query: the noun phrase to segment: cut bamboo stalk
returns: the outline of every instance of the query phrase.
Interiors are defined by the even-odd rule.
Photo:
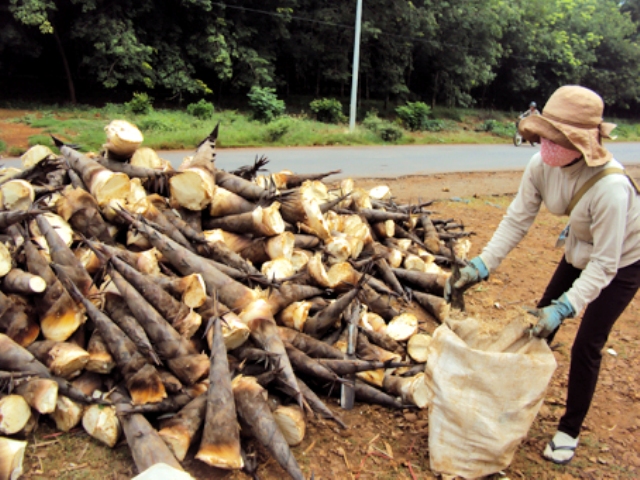
[[[3,292],[10,293],[27,294],[41,293],[45,290],[47,285],[45,280],[41,277],[37,275],[33,275],[19,268],[14,268],[3,277],[2,282],[2,288]]]
[[[4,437],[0,437],[0,479],[5,480],[17,480],[23,475],[23,468],[24,454],[27,446],[27,442]]]
[[[24,247],[28,269],[32,274],[41,276],[47,282],[47,288],[35,304],[40,316],[40,325],[43,335],[47,340],[58,341],[63,341],[69,338],[84,322],[86,318],[82,309],[76,305],[50,268],[48,263],[38,251],[32,242],[26,241]]]
[[[120,436],[121,430],[120,422],[116,414],[116,407],[112,406],[90,405],[85,410],[82,419],[82,424],[85,430],[90,436],[99,441],[112,448],[115,446]]]
[[[449,317],[450,311],[450,304],[441,297],[425,293],[414,291],[412,293],[415,300],[429,313],[442,323]]]
[[[276,368],[282,369],[282,374],[285,382],[296,394],[296,399],[301,406],[302,402],[302,397],[297,385],[294,373],[283,343],[279,335],[278,329],[273,318],[269,305],[263,300],[256,300],[240,313],[240,317],[243,322],[248,325],[252,337],[261,347],[267,351],[277,355]]]
[[[13,394],[0,398],[0,434],[5,435],[12,435],[21,431],[27,424],[31,416],[31,410],[28,404],[22,396]]]
[[[58,385],[54,380],[41,378],[34,378],[17,386],[15,391],[18,395],[22,396],[29,405],[41,414],[46,414],[51,413],[55,410],[58,393]]]
[[[384,380],[383,388],[393,395],[401,397],[402,401],[406,404],[416,405],[420,408],[426,408],[430,397],[430,393],[424,380],[424,373],[420,373],[412,377],[400,377],[392,375],[387,375]]]
[[[85,367],[86,371],[102,374],[109,374],[116,365],[114,359],[110,353],[106,344],[97,329],[92,334],[87,345],[87,352],[89,355],[89,359]]]
[[[4,243],[0,243],[0,277],[7,275],[12,269],[13,265],[11,253]]]
[[[252,211],[256,207],[255,203],[249,201],[237,194],[220,186],[216,186],[210,206],[209,213],[212,217],[221,217],[223,216],[239,214]]]
[[[250,426],[253,434],[265,448],[269,450],[276,460],[291,477],[296,480],[304,480],[304,476],[284,437],[276,423],[266,401],[267,393],[253,378],[238,376],[232,383],[234,396],[238,409],[238,413],[245,423]],[[299,390],[296,383],[296,390]]]
[[[0,192],[3,203],[3,207],[8,210],[14,210],[27,211],[32,205],[35,199],[35,192],[31,184],[24,180],[12,180],[5,183],[0,186]]]
[[[12,296],[6,296],[0,291],[0,332],[4,333],[21,346],[27,347],[35,341],[40,333],[40,329],[37,323],[27,313],[25,303],[20,297]]]
[[[74,344],[65,342],[57,342],[49,340],[45,340],[35,342],[29,346],[28,350],[39,360],[46,365],[53,375],[68,379],[78,376],[84,368],[89,359],[89,355],[85,350]]]
[[[300,332],[284,327],[278,327],[278,333],[281,339],[314,358],[323,358],[344,359],[346,355],[342,351],[315,338]]]
[[[280,405],[273,412],[273,417],[289,446],[296,446],[303,442],[306,431],[306,423],[302,409],[295,405],[284,406]]]
[[[61,198],[56,204],[56,212],[75,229],[83,234],[86,238],[94,238],[98,240],[109,244],[113,243],[113,239],[109,231],[108,225],[104,220],[100,212],[98,204],[94,197],[85,190],[77,188],[73,188],[64,190]]]
[[[141,473],[157,463],[164,463],[180,471],[184,471],[181,466],[157,432],[143,415],[139,414],[131,414],[119,416],[122,428],[128,443],[136,468]],[[116,407],[119,415],[122,403],[119,403]]]
[[[429,352],[429,348],[432,340],[431,336],[424,334],[417,333],[411,337],[408,341],[407,346],[407,352],[411,358],[415,361],[419,363],[426,363]]]
[[[129,177],[122,173],[115,173],[107,169],[95,161],[66,146],[62,146],[61,152],[67,160],[69,164],[81,177],[83,181],[100,206],[107,204],[110,200],[122,200],[126,199],[131,189]]]
[[[393,270],[397,277],[402,280],[415,285],[423,292],[430,293],[439,296],[443,296],[445,285],[449,276],[448,274],[432,274],[395,268]]]
[[[192,400],[175,415],[162,423],[162,427],[158,433],[179,461],[183,461],[192,442],[196,434],[204,422],[207,404],[207,395],[200,395]]]
[[[268,207],[264,208],[259,206],[250,212],[222,217],[209,219],[204,226],[208,229],[222,229],[226,231],[242,234],[252,234],[259,237],[279,235],[284,232],[285,226],[283,219],[280,213],[280,203],[274,202]]]
[[[57,429],[63,432],[67,432],[76,427],[81,422],[84,409],[82,405],[72,400],[65,396],[59,395],[56,402],[56,410],[50,415],[56,424]]]
[[[262,200],[267,200],[270,196],[268,191],[254,183],[232,174],[219,170],[215,171],[215,181],[218,186],[237,194],[251,202],[258,202]]]
[[[127,158],[131,157],[143,141],[143,136],[139,129],[134,125],[124,120],[113,120],[104,128],[107,138],[107,143],[104,144],[103,147],[118,157]]]
[[[386,333],[392,339],[400,342],[407,341],[412,336],[417,333],[418,327],[418,320],[416,316],[410,313],[402,313],[391,320],[387,326]]]
[[[244,466],[240,450],[240,441],[236,413],[236,407],[232,388],[226,349],[223,337],[220,317],[214,320],[214,334],[211,352],[211,364],[209,378],[210,384],[207,396],[205,423],[201,443],[196,458],[212,466],[229,470],[240,469]]]
[[[184,304],[191,308],[200,308],[205,302],[207,297],[206,292],[206,287],[200,274],[192,274],[184,277],[169,277],[162,275],[154,275],[150,277],[153,282],[163,288],[175,297],[180,298]]]

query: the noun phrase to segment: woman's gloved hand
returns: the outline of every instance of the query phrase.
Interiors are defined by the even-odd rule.
[[[454,282],[451,276],[449,277],[444,289],[444,297],[447,302],[450,302],[451,294],[453,288],[463,291],[489,277],[489,272],[486,266],[480,257],[478,256],[470,260],[469,264],[460,270],[460,276],[458,280]]]
[[[576,312],[564,293],[558,300],[554,300],[551,305],[540,309],[531,309],[527,311],[538,318],[537,324],[532,328],[531,333],[536,336],[543,338],[549,337],[562,323],[565,318],[573,317]]]

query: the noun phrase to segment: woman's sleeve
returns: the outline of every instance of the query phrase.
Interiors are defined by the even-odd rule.
[[[540,168],[540,161],[534,157],[528,164],[520,184],[517,195],[508,208],[506,213],[490,241],[483,250],[480,256],[490,272],[496,269],[509,252],[521,241],[528,231],[539,211],[542,200],[540,190],[536,185],[540,184],[541,178],[534,178],[541,175]]]
[[[574,308],[576,314],[592,301],[597,298],[601,291],[610,284],[618,270],[625,237],[630,195],[635,195],[634,189],[630,185],[626,188],[617,186],[614,188],[600,188],[591,203],[590,210],[592,221],[590,228],[593,240],[593,248],[587,265],[573,285],[567,292],[567,297]]]

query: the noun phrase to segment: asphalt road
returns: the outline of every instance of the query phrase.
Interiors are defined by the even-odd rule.
[[[508,170],[523,170],[531,157],[540,147],[504,145],[451,145],[441,146],[427,145],[422,146],[324,147],[311,147],[224,149],[218,150],[216,164],[220,168],[228,171],[252,163],[257,155],[266,155],[270,160],[268,166],[271,172],[287,169],[300,173],[310,173],[342,169],[342,176],[361,177],[390,177],[436,173]],[[616,159],[624,164],[640,163],[640,143],[615,143],[611,142],[606,145],[614,155]],[[185,156],[193,152],[161,152],[161,156],[177,166]]]
[[[265,155],[271,160],[268,166],[271,172],[288,169],[300,173],[311,173],[342,169],[342,176],[361,177],[392,177],[435,173],[510,170],[523,170],[529,159],[540,148],[527,145],[517,147],[506,145],[431,145],[395,146],[339,147],[299,147],[275,148],[219,149],[216,164],[220,168],[229,171],[248,164],[252,164],[257,155]],[[625,164],[640,164],[640,142],[608,142],[607,146],[618,160]],[[162,151],[159,156],[170,161],[174,167],[179,166],[185,156],[191,155],[193,151]],[[19,166],[17,159],[2,159],[0,163],[6,166]]]

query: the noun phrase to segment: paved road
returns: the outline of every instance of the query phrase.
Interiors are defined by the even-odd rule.
[[[216,163],[220,169],[230,170],[252,163],[256,155],[266,155],[271,161],[269,165],[271,172],[287,169],[300,173],[310,173],[342,169],[342,176],[364,177],[392,177],[417,174],[506,170],[522,170],[533,153],[537,151],[538,147],[525,146],[517,147],[510,145],[451,145],[441,146],[428,145],[424,146],[378,146],[356,147],[310,147],[223,149],[219,150]],[[613,143],[609,142],[607,146],[618,160],[625,164],[640,163],[640,142]],[[188,151],[161,152],[161,156],[177,167],[184,157],[194,152]],[[16,159],[4,159],[0,162],[7,166],[20,166]]]
[[[506,170],[523,170],[530,158],[540,148],[528,146],[515,147],[511,145],[456,145],[438,146],[429,145],[423,146],[330,147],[223,149],[219,150],[216,163],[221,169],[232,170],[240,166],[252,163],[256,155],[266,155],[270,160],[269,166],[272,172],[287,169],[301,173],[309,173],[341,169],[344,176],[389,177],[417,174]],[[625,164],[640,163],[640,143],[607,143],[616,159]],[[162,152],[161,156],[176,165],[190,152]]]

